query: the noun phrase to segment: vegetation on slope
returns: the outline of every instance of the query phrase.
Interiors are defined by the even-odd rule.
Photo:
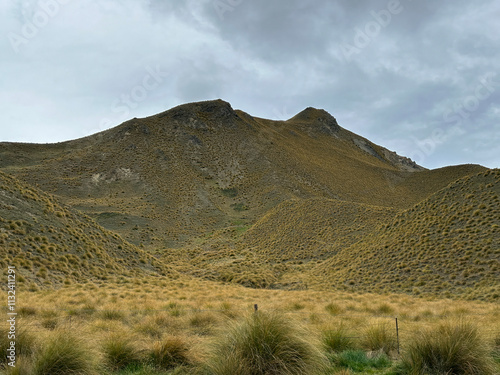
[[[61,205],[53,196],[27,185],[12,177],[0,172],[0,251],[2,270],[9,265],[18,267],[18,281],[32,282],[31,287],[57,285],[83,281],[89,279],[98,279],[105,280],[111,277],[141,275],[149,274],[156,275],[176,275],[176,273],[144,251],[126,242],[117,235],[106,230],[99,226],[90,218],[68,207]]]
[[[309,108],[288,121],[272,121],[253,117],[240,111],[234,111],[228,103],[219,100],[183,105],[145,119],[132,119],[117,127],[83,139],[52,145],[0,144],[0,169],[48,192],[56,195],[65,203],[86,213],[107,229],[119,234],[127,241],[150,249],[182,247],[194,239],[230,226],[237,220],[252,225],[274,207],[291,199],[316,198],[337,199],[378,206],[407,208],[470,171],[454,168],[455,174],[427,171],[391,154],[386,150],[340,127],[334,117],[324,111]],[[419,179],[412,176],[425,172],[425,178]]]
[[[450,183],[471,174],[491,172],[481,166],[467,165],[428,171],[340,127],[334,117],[325,111],[309,108],[287,121],[274,121],[257,118],[231,108],[229,103],[219,100],[183,105],[144,119],[133,119],[117,127],[86,138],[52,145],[0,144],[0,169],[21,181],[4,182],[0,242],[5,255],[3,262],[21,265],[23,277],[46,285],[76,281],[86,277],[103,278],[144,272],[174,274],[162,264],[168,264],[180,272],[205,279],[238,283],[249,287],[299,289],[311,287],[372,290],[495,298],[498,294],[494,280],[498,275],[497,203],[494,199],[496,181],[488,182],[493,186],[475,187],[474,179],[462,180],[463,195],[453,195]]]
[[[363,240],[343,250],[316,268],[311,272],[315,278],[334,287],[377,292],[387,291],[418,294],[430,294],[448,297],[457,296],[495,300],[500,300],[500,266],[499,262],[500,248],[500,170],[491,170],[458,180],[415,206],[399,214],[390,222],[370,234]]]
[[[260,256],[274,263],[297,260],[306,261],[323,259],[333,256],[341,249],[347,247],[360,240],[369,233],[379,224],[385,222],[395,215],[397,211],[389,208],[372,206],[337,200],[315,198],[317,199],[293,200],[285,202],[270,211],[243,235],[242,243]]]

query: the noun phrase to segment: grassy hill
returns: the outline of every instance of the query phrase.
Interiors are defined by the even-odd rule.
[[[0,166],[2,185],[0,248],[5,254],[4,263],[15,262],[21,266],[27,279],[46,284],[148,273],[174,275],[178,272],[205,279],[237,283],[252,287],[303,289],[313,288],[384,291],[496,298],[498,239],[495,229],[498,224],[497,172],[475,165],[465,165],[429,170],[339,126],[335,118],[323,110],[308,108],[286,121],[274,121],[253,117],[220,100],[183,105],[150,117],[130,120],[112,129],[81,139],[55,144],[0,143]]]
[[[294,200],[285,202],[273,209],[261,219],[245,233],[242,239],[244,245],[257,253],[262,257],[277,262],[300,261],[308,261],[328,258],[334,255],[343,248],[347,247],[360,240],[373,230],[374,225],[388,220],[396,214],[397,210],[389,208],[329,199],[315,198],[314,199]]]
[[[252,226],[236,221],[233,226],[217,231],[203,238],[198,239],[181,249],[169,249],[161,253],[165,262],[173,265],[189,274],[211,280],[230,281],[251,287],[288,288],[297,288],[301,289],[305,288],[303,267],[321,260],[327,259],[346,247],[362,239],[381,223],[398,213],[395,209],[322,198],[295,199],[284,202],[272,209]],[[291,273],[296,275],[287,281]]]
[[[439,295],[446,297],[459,296],[496,300],[500,298],[500,170],[492,170],[460,179],[409,209],[402,212],[354,245],[343,248],[340,252],[312,270],[311,275],[320,284],[328,283],[332,286],[353,290],[379,292],[397,292],[418,294]]]
[[[6,269],[7,265],[15,265],[18,270],[18,278],[32,287],[42,286],[54,286],[92,280],[102,280],[115,279],[120,276],[129,277],[150,275],[174,277],[178,274],[144,251],[125,241],[116,234],[108,231],[98,225],[87,216],[59,203],[57,199],[12,177],[0,172],[0,249],[2,269]]]
[[[89,137],[64,143],[43,145],[0,143],[0,169],[30,184],[59,197],[62,202],[86,213],[107,229],[119,234],[127,241],[150,249],[182,247],[191,240],[241,222],[251,225],[280,203],[293,199],[326,198],[387,207],[408,208],[456,179],[482,168],[477,166],[451,168],[453,173],[428,171],[340,127],[335,119],[325,111],[309,108],[287,121],[272,121],[253,117],[243,112],[233,110],[228,103],[219,100],[183,105],[152,117],[130,120],[117,127]],[[413,176],[422,173],[422,179]]]

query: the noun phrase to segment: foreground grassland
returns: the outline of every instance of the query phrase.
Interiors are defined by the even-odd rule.
[[[498,360],[500,339],[500,307],[495,303],[428,299],[390,294],[383,295],[336,292],[257,290],[230,285],[195,281],[173,281],[157,278],[144,278],[101,284],[92,283],[67,286],[61,289],[18,293],[18,372],[5,372],[23,374],[67,374],[51,366],[51,360],[62,353],[72,354],[58,360],[71,362],[83,374],[230,374],[247,374],[244,369],[237,370],[218,360],[244,351],[237,349],[238,341],[259,347],[260,334],[268,335],[263,340],[285,336],[278,346],[289,345],[309,361],[302,370],[274,372],[265,369],[265,357],[262,372],[250,372],[254,374],[276,373],[307,374],[317,370],[322,374],[403,374],[405,355],[414,349],[414,339],[424,331],[439,332],[444,324],[471,324],[478,329],[476,338],[471,345],[484,347],[487,361],[496,362],[496,374],[500,369]],[[253,331],[250,324],[277,324],[268,329]],[[398,320],[400,355],[397,351],[396,316]],[[249,361],[254,365],[258,359],[238,359],[234,361]],[[259,313],[254,312],[254,304],[258,304]],[[255,315],[264,320],[255,322]],[[233,342],[236,349],[227,346]],[[289,357],[286,363],[294,363]],[[4,324],[2,336],[6,333]]]

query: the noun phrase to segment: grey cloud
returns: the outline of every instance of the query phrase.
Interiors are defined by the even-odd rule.
[[[307,2],[299,0],[194,0],[178,1],[156,0],[110,0],[106,2],[71,2],[33,39],[17,54],[9,47],[7,38],[1,39],[0,68],[4,73],[0,87],[0,116],[2,140],[48,140],[82,136],[99,128],[103,118],[115,125],[125,119],[113,111],[113,103],[141,82],[148,66],[159,66],[170,75],[142,101],[129,110],[129,117],[150,115],[184,102],[220,97],[231,102],[233,106],[260,117],[284,119],[309,106],[324,108],[337,118],[341,125],[404,155],[419,155],[419,144],[432,138],[436,129],[448,132],[445,141],[434,143],[434,149],[422,158],[425,166],[433,167],[462,162],[481,163],[491,167],[500,166],[500,160],[491,149],[498,140],[500,75],[491,94],[475,103],[469,99],[469,110],[457,126],[457,107],[474,95],[481,78],[488,73],[500,73],[498,41],[500,5],[493,0],[467,1],[400,1],[318,0]],[[9,31],[20,32],[20,26],[33,16],[37,2],[18,0],[2,6],[6,11],[0,17],[0,34],[6,36]],[[355,38],[359,30],[371,32],[366,46],[357,46]],[[348,44],[359,49],[347,60],[342,49]],[[223,16],[214,7],[217,1],[230,6]],[[400,10],[384,21],[391,3],[398,5]],[[461,132],[450,132],[455,125]]]

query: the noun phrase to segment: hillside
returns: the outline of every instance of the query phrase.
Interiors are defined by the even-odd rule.
[[[5,256],[2,263],[19,265],[25,279],[43,285],[77,282],[84,280],[149,275],[177,277],[181,274],[208,280],[236,283],[255,288],[306,289],[344,289],[357,291],[394,292],[495,299],[498,294],[498,173],[476,165],[464,165],[428,170],[341,127],[333,116],[323,110],[308,108],[286,121],[274,121],[258,118],[232,108],[228,102],[217,100],[183,105],[145,119],[133,119],[109,130],[81,139],[55,144],[0,143],[0,226],[0,249]]]
[[[494,300],[500,299],[500,170],[492,170],[463,178],[449,185],[413,207],[402,212],[354,245],[344,248],[338,253],[312,270],[310,274],[313,280],[322,287],[327,284],[333,287],[359,291],[404,293],[438,295],[447,297],[456,296]]]
[[[56,144],[40,145],[8,143],[0,143],[0,170],[54,195],[65,204],[84,212],[105,228],[119,234],[128,242],[152,250],[167,248],[182,248],[194,240],[235,225],[251,226],[280,204],[289,200],[321,198],[405,210],[460,177],[485,169],[478,166],[449,167],[445,170],[427,171],[410,161],[340,127],[334,117],[322,110],[308,108],[287,121],[273,121],[257,118],[232,108],[230,104],[220,100],[183,105],[147,118],[130,120],[112,129],[82,139]]]
[[[305,261],[324,259],[332,256],[342,249],[360,240],[370,233],[377,224],[385,222],[396,214],[397,210],[384,207],[378,207],[336,200],[322,199],[316,199],[295,200],[284,202],[269,212],[245,233],[242,239],[244,245],[264,258],[274,262]]]
[[[31,284],[33,288],[40,286],[54,286],[94,280],[105,280],[123,277],[152,275],[161,276],[178,277],[177,273],[144,251],[128,243],[115,234],[105,230],[88,217],[59,203],[55,197],[27,185],[12,177],[0,172],[0,250],[2,269],[10,265],[16,265],[19,281]]]
[[[162,253],[165,263],[174,265],[184,273],[210,280],[229,281],[252,287],[304,289],[303,266],[327,259],[343,249],[362,239],[380,224],[386,222],[399,211],[388,208],[322,198],[310,199],[295,199],[284,202],[272,209],[252,226],[248,226],[236,221],[233,226],[215,232],[203,238],[198,239],[182,249],[170,249]]]

